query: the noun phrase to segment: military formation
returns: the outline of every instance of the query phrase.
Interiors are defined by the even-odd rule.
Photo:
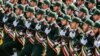
[[[0,56],[11,56],[15,54],[13,53],[17,53],[17,56],[100,56],[100,0],[0,0]]]

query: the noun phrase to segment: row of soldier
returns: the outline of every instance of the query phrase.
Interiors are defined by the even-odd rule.
[[[100,18],[99,20],[100,14],[100,10],[95,8],[95,10],[91,12],[89,11],[88,10],[86,7],[82,6],[82,8],[78,8],[78,11],[75,6],[75,5],[72,4],[68,6],[67,7],[64,13],[62,13],[60,9],[61,9],[61,2],[56,2],[53,4],[52,5],[52,11],[49,7],[50,5],[49,1],[48,0],[44,0],[43,6],[44,5],[45,5],[43,9],[38,7],[34,8],[36,7],[27,6],[26,9],[23,5],[19,4],[14,6],[10,3],[7,2],[3,8],[2,5],[2,1],[0,1],[1,8],[0,9],[0,20],[1,36],[4,37],[0,39],[3,39],[4,43],[1,45],[3,49],[5,49],[8,54],[11,55],[15,52],[13,51],[17,51],[18,55],[21,56],[41,56],[57,56],[55,55],[62,56],[73,56],[78,54],[80,56],[84,56],[82,53],[82,48],[84,47],[88,47],[86,48],[87,56],[92,55],[96,56],[95,55],[95,48],[99,49],[100,45]],[[91,2],[95,7],[95,3],[96,4],[94,0],[92,2],[92,0],[88,2],[90,3],[89,5],[91,8]],[[37,4],[37,0],[33,0],[30,2],[35,2],[33,3]],[[62,49],[63,45],[66,48]],[[54,44],[53,46],[51,43],[51,42]],[[47,6],[48,8],[44,8]],[[80,0],[82,1],[84,0]],[[72,46],[72,50],[71,48]],[[67,51],[64,51],[65,50]]]

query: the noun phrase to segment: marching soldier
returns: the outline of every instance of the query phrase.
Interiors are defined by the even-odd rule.
[[[13,18],[12,13],[12,5],[9,3],[7,3],[5,7],[5,13],[3,18],[2,19],[3,23],[7,25],[11,25],[12,24],[13,19],[12,16]],[[5,44],[7,40],[9,42],[13,40],[9,37],[7,37],[6,33],[4,38],[5,40]],[[12,21],[9,22],[9,20],[12,20]],[[10,22],[11,24],[9,24]],[[6,38],[7,38],[7,39],[6,40]]]
[[[36,24],[34,30],[35,28],[35,40],[34,45],[32,51],[32,56],[38,55],[36,56],[42,56],[44,54],[45,46],[42,45],[41,41],[44,40],[44,35],[43,37],[42,34],[46,26],[45,23],[46,22],[44,17],[45,13],[44,10],[41,9],[37,11],[36,16],[36,20],[37,18]],[[37,40],[36,32],[37,34],[38,32],[41,36],[40,37],[40,41]],[[42,36],[43,38],[41,38]]]
[[[95,36],[94,44],[98,49],[100,46],[100,30],[99,32],[100,26],[100,22],[98,20],[96,23],[95,21],[94,29],[93,29]]]
[[[20,54],[20,56],[26,56],[24,55],[31,56],[33,47],[34,40],[33,39],[34,36],[32,35],[33,33],[32,29],[30,27],[32,23],[34,20],[35,16],[34,15],[35,13],[33,8],[29,7],[28,7],[26,11],[26,16],[27,18],[25,22],[25,27],[27,28],[26,31],[26,37],[25,35],[26,38],[25,45],[23,49]],[[28,31],[30,32],[27,32]]]
[[[66,35],[68,30],[70,27],[71,18],[68,14],[66,17],[65,15],[61,21],[61,25],[60,26],[61,28],[59,34],[60,32],[60,35],[64,37],[66,38],[68,38],[64,36],[69,36],[67,35]],[[67,40],[68,39],[66,39],[66,40]]]
[[[35,8],[35,11],[38,11],[39,7],[38,6],[38,0],[30,0],[30,4],[29,5],[34,8]]]
[[[57,23],[56,24],[57,14],[54,12],[52,12],[48,15],[47,20],[48,24],[49,24],[47,28],[45,29],[45,33],[51,38],[49,39],[56,40],[55,35],[56,37],[59,33],[58,32],[59,30],[58,29],[59,27]]]
[[[69,5],[67,9],[66,7],[66,15],[68,15],[72,17],[76,16],[74,14],[76,9],[75,5]]]
[[[8,3],[6,3],[5,10],[5,14],[2,20],[4,23],[4,31],[5,29],[4,34],[4,43],[3,48],[10,54],[8,55],[12,55],[13,54],[13,50],[11,46],[12,46],[13,40],[14,39],[11,35],[10,37],[10,33],[7,33],[13,30],[11,30],[13,26],[12,25],[15,18],[14,17],[14,13],[12,11],[13,9],[12,4]],[[9,30],[8,28],[6,31],[5,26],[8,26]],[[7,30],[8,30],[8,31],[7,32]]]
[[[52,11],[57,13],[58,15],[58,17],[63,17],[64,15],[61,11],[62,3],[60,2],[55,2],[53,5],[53,10]]]
[[[82,18],[80,19],[84,22],[89,15],[88,14],[88,9],[86,7],[82,7],[84,8],[81,8],[78,14],[79,18]]]
[[[11,25],[13,23],[14,19],[13,6],[11,3],[6,3],[5,8],[5,14],[2,20],[4,24],[9,25]]]
[[[45,26],[46,21],[44,15],[45,15],[45,11],[41,9],[37,11],[36,15],[37,23],[35,29],[38,30],[42,30],[43,31],[44,30],[46,25]]]
[[[90,2],[88,4],[89,14],[92,15],[93,15],[94,11],[95,13],[96,7],[96,0],[91,0],[87,1]]]
[[[58,37],[57,37],[59,34],[59,27],[56,22],[57,16],[58,15],[54,12],[50,12],[47,18],[48,25],[46,29],[45,30],[46,35],[50,38],[50,40],[55,42],[54,46],[56,47],[53,47],[53,48],[57,47],[55,46],[58,45],[57,42]],[[46,55],[49,56],[53,55],[54,56],[58,54],[55,52],[54,51],[49,45],[50,44],[47,44],[47,48]]]
[[[64,45],[66,46],[69,43],[69,38],[68,38],[68,30],[69,30],[70,26],[69,24],[70,24],[71,21],[71,17],[69,15],[63,17],[63,19],[61,19],[61,24],[60,27],[62,28],[59,31],[60,34],[59,34],[60,36],[59,36],[60,40],[59,39],[60,43],[59,44],[61,44],[62,46],[61,46],[61,51],[59,56],[61,56],[65,54],[62,52],[63,50],[62,50],[62,47],[64,47]],[[63,43],[67,43],[63,45]],[[63,42],[63,40],[65,41]],[[63,43],[62,42],[63,42]]]
[[[94,26],[94,22],[91,20],[87,18],[87,19],[83,25],[82,28],[84,32],[85,33],[83,38],[82,38],[81,42],[84,46],[85,44],[88,49],[88,54],[89,56],[92,55],[92,50],[93,52],[92,48],[93,49],[94,38],[94,34],[92,28]]]
[[[100,14],[100,10],[97,9],[93,14],[93,18],[92,19],[94,22],[99,21],[100,21],[100,17],[99,19]]]
[[[51,10],[50,10],[49,6],[50,8],[50,1],[48,0],[44,0],[44,2],[42,8],[44,10],[45,10],[47,16],[49,14]]]
[[[18,4],[16,7],[15,11],[16,15],[16,19],[13,21],[13,25],[15,30],[14,29],[15,35],[15,41],[11,44],[12,46],[10,47],[16,50],[18,55],[19,55],[19,53],[22,49],[25,44],[25,28],[24,24],[26,19],[25,18],[23,14],[24,10],[23,12],[24,8],[22,5]]]
[[[71,42],[72,40],[72,45],[74,48],[72,49],[76,52],[80,53],[80,48],[78,47],[81,47],[79,39],[80,40],[83,36],[83,32],[80,27],[80,25],[82,22],[80,18],[76,17],[74,19],[73,17],[71,24],[70,22],[69,35]],[[73,51],[72,53],[74,53]],[[70,44],[69,43],[69,45],[70,45]]]
[[[85,0],[76,0],[76,3],[75,4],[78,9],[82,9],[80,8],[85,7],[84,2],[85,4]]]

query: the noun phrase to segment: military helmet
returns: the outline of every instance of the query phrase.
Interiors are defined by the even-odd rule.
[[[62,5],[62,3],[60,2],[56,2],[52,5],[54,6],[58,6],[61,7]]]
[[[13,9],[13,5],[10,3],[6,3],[5,6],[6,7]]]
[[[88,14],[88,9],[84,7],[79,10],[82,12]]]
[[[55,12],[51,12],[47,15],[50,17],[56,18],[57,20],[57,14]]]
[[[44,0],[44,4],[46,4],[50,6],[50,1],[48,0]]]
[[[96,0],[90,0],[87,2],[91,3],[96,4]]]
[[[69,5],[67,9],[76,10],[77,9],[75,5]]]
[[[66,15],[62,18],[64,19],[70,22],[71,22],[71,17],[68,15]]]
[[[20,10],[24,10],[24,6],[20,4],[18,4],[18,6],[17,4],[15,8],[19,8]]]
[[[34,9],[32,7],[28,7],[26,10],[26,12],[30,12],[35,13]]]
[[[97,8],[93,14],[94,15],[100,15],[100,10],[98,9]]]
[[[87,24],[91,26],[94,26],[94,22],[92,20],[87,18],[85,22]]]
[[[41,14],[44,15],[45,13],[46,12],[42,9],[39,9],[36,14],[37,15]]]
[[[100,28],[100,21],[96,21],[94,25],[94,27],[99,28]]]
[[[37,3],[38,3],[38,0],[30,0]]]
[[[82,22],[80,18],[79,17],[75,17],[72,19],[72,23],[73,22],[81,23]]]

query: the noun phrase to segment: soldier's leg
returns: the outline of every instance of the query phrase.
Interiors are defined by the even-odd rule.
[[[13,47],[14,49],[13,41],[11,42],[5,43],[3,46],[3,47],[6,51],[8,53],[11,55],[13,55]]]
[[[47,46],[46,56],[56,56],[56,54],[51,47]]]
[[[16,49],[17,53],[18,56],[21,51],[23,47],[22,44],[21,44],[17,41],[15,41],[14,44],[14,48]]]
[[[21,52],[19,56],[26,56],[24,55],[28,56],[31,56],[32,52],[33,45],[31,44],[27,44]]]
[[[41,44],[37,44],[33,46],[32,56],[42,56],[44,49],[44,48]]]

